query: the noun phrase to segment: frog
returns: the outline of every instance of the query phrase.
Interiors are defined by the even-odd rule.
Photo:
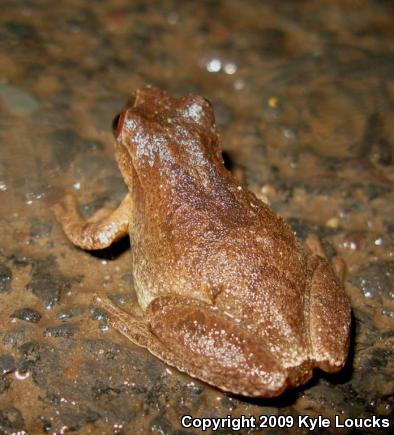
[[[57,220],[72,243],[85,250],[105,249],[126,235],[130,237],[132,270],[137,301],[127,312],[103,295],[96,295],[95,302],[107,311],[109,324],[135,344],[144,348],[168,365],[223,391],[242,396],[266,398],[279,396],[286,390],[304,385],[317,370],[334,373],[342,369],[347,361],[351,320],[351,307],[344,288],[344,267],[340,261],[329,262],[318,238],[312,235],[301,242],[287,223],[253,192],[240,183],[224,164],[221,140],[217,129],[212,105],[206,98],[191,94],[178,98],[150,85],[137,89],[113,122],[116,161],[129,191],[118,208],[99,219],[84,220],[77,211],[77,200],[70,194],[53,207]]]

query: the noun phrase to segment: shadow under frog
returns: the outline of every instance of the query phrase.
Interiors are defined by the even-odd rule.
[[[108,311],[110,324],[136,344],[144,347],[166,363],[225,391],[252,397],[275,397],[288,388],[302,385],[310,379],[316,367],[333,374],[344,366],[349,348],[350,307],[344,290],[339,267],[331,269],[317,240],[311,237],[306,247],[301,246],[290,227],[267,206],[240,185],[224,166],[212,108],[208,100],[192,95],[177,99],[156,88],[147,86],[139,90],[113,123],[117,161],[130,193],[110,216],[98,221],[86,222],[78,215],[73,197],[69,196],[53,209],[69,240],[83,249],[102,249],[129,233],[132,244],[132,269],[140,309],[128,315],[105,298],[98,296],[97,301]]]

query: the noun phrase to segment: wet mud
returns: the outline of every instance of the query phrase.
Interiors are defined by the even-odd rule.
[[[209,417],[277,415],[292,416],[389,417],[393,415],[394,235],[394,121],[394,73],[393,4],[386,1],[257,1],[150,2],[121,0],[109,1],[6,1],[1,2],[0,33],[0,433],[141,433],[174,434],[199,433],[199,429],[182,429],[179,416]],[[353,322],[351,352],[347,366],[338,375],[326,376],[318,373],[310,383],[273,400],[252,400],[223,393],[170,368],[107,327],[105,313],[95,306],[92,293],[103,292],[126,310],[136,303],[130,264],[130,245],[126,239],[107,251],[87,253],[69,244],[49,208],[68,191],[78,196],[81,214],[87,218],[100,208],[114,209],[127,191],[114,160],[111,122],[133,90],[149,82],[176,95],[195,92],[209,99],[213,104],[228,166],[243,183],[289,222],[302,240],[311,232],[319,236],[330,259],[339,254],[347,263],[346,291],[352,304]],[[343,433],[368,433],[367,429],[343,429]],[[285,433],[286,429],[271,428],[269,433]],[[237,433],[258,433],[263,431],[243,429]],[[306,429],[292,428],[290,433],[305,433]],[[315,433],[335,433],[332,429],[320,429]],[[385,429],[370,429],[371,433],[385,433]]]

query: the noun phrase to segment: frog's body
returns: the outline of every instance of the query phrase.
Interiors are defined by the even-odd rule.
[[[69,198],[65,208],[56,205],[55,211],[68,237],[77,245],[88,250],[106,247],[128,232],[131,238],[134,283],[143,316],[129,316],[106,300],[100,300],[109,311],[111,323],[134,342],[149,349],[153,354],[175,367],[222,389],[243,395],[268,397],[278,395],[287,387],[301,385],[311,377],[314,367],[335,373],[344,365],[348,349],[350,322],[350,308],[342,286],[325,258],[303,249],[288,226],[266,205],[238,184],[223,164],[211,106],[205,99],[193,96],[175,99],[153,87],[146,87],[140,90],[115,121],[116,154],[120,169],[129,188],[129,193],[118,209],[102,223],[86,223],[79,218]]]

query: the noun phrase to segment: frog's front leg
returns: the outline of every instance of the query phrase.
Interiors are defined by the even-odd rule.
[[[52,208],[58,221],[61,225],[63,230],[72,243],[83,249],[102,249],[108,247],[115,241],[126,235],[129,229],[132,204],[131,198],[128,193],[116,210],[99,222],[89,222],[81,218],[77,210],[75,198],[71,195],[67,195],[64,199],[62,203],[55,204]]]
[[[349,342],[349,333],[351,321],[351,312],[349,302],[344,290],[344,278],[345,268],[343,260],[336,258],[332,269],[330,266],[317,236],[309,235],[305,243],[312,252],[308,259],[308,265],[310,277],[309,293],[306,306],[306,317],[309,321],[309,332],[311,347],[311,358],[316,366],[327,372],[335,372],[342,368],[345,363],[348,352]]]
[[[135,343],[146,348],[154,355],[168,364],[190,375],[226,391],[251,396],[269,397],[279,395],[289,384],[288,374],[271,355],[269,347],[261,339],[254,336],[228,316],[205,302],[176,295],[156,297],[148,306],[143,321],[127,315],[106,298],[100,296],[97,301],[109,314],[109,324]]]

